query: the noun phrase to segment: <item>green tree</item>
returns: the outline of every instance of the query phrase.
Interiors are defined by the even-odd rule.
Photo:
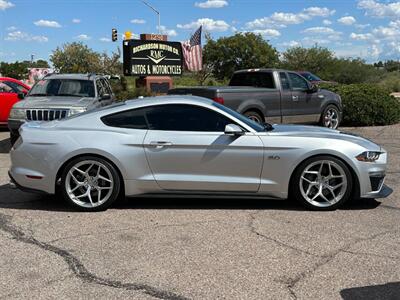
[[[334,53],[328,49],[319,46],[315,46],[311,48],[295,47],[290,48],[282,53],[281,64],[283,68],[291,70],[302,70],[311,72],[322,77],[324,72],[329,68],[331,68],[335,61]]]
[[[389,60],[385,62],[384,65],[385,70],[388,72],[400,71],[400,61]]]
[[[85,44],[78,42],[74,42],[72,43],[68,43],[56,48],[52,53],[50,59],[55,69],[61,73],[100,73],[116,75],[117,74],[121,74],[122,70],[122,66],[120,62],[120,50],[116,54],[115,52],[110,56],[106,53],[99,53],[94,51]]]
[[[49,66],[48,62],[44,60],[37,60],[32,63],[29,61],[18,61],[10,63],[5,62],[1,62],[0,65],[0,72],[3,76],[18,79],[24,79],[28,77],[28,68],[48,68]]]
[[[251,68],[274,67],[278,62],[278,51],[259,35],[252,33],[236,33],[235,35],[228,37],[222,37],[215,41],[209,37],[205,37],[207,41],[204,47],[203,52],[204,63],[211,69],[213,74],[217,79],[222,80],[230,78],[234,71],[247,68]]]

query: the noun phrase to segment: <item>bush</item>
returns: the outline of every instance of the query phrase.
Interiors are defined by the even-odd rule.
[[[386,74],[383,79],[379,82],[379,85],[388,90],[391,92],[400,92],[400,72],[392,72],[387,74]]]
[[[343,125],[354,126],[388,125],[400,122],[400,102],[390,95],[390,92],[386,89],[374,84],[353,84],[349,85],[338,85],[329,87],[328,89],[340,95],[342,99],[343,107]]]

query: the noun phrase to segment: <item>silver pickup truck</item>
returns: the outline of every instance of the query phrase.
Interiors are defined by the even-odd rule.
[[[10,138],[11,144],[15,143],[19,136],[19,128],[23,123],[33,121],[51,121],[65,118],[72,115],[112,104],[115,98],[110,85],[106,77],[95,74],[51,74],[36,83],[23,100],[16,103],[11,110],[8,121],[8,125],[10,132]]]
[[[273,69],[249,69],[235,72],[230,81],[229,86],[215,87],[193,87],[177,88],[169,90],[168,94],[189,94],[209,98],[235,110],[260,123],[266,122],[273,123],[298,123],[319,124],[326,127],[336,129],[341,121],[342,107],[340,96],[327,90],[321,89],[307,81],[305,78],[295,72],[285,70]]]

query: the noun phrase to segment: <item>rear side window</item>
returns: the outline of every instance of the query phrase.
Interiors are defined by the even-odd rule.
[[[248,86],[264,88],[275,88],[275,85],[272,72],[249,72],[245,73],[240,73],[234,74],[229,84],[231,86]]]
[[[145,112],[146,108],[141,109],[130,110],[106,116],[101,118],[104,124],[108,126],[133,129],[148,129],[147,123],[145,117]]]

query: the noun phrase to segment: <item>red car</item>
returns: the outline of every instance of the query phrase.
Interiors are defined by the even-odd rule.
[[[7,126],[8,119],[10,111],[14,104],[20,100],[23,99],[30,89],[30,87],[22,82],[12,78],[4,77],[0,77],[0,126],[2,127]]]

